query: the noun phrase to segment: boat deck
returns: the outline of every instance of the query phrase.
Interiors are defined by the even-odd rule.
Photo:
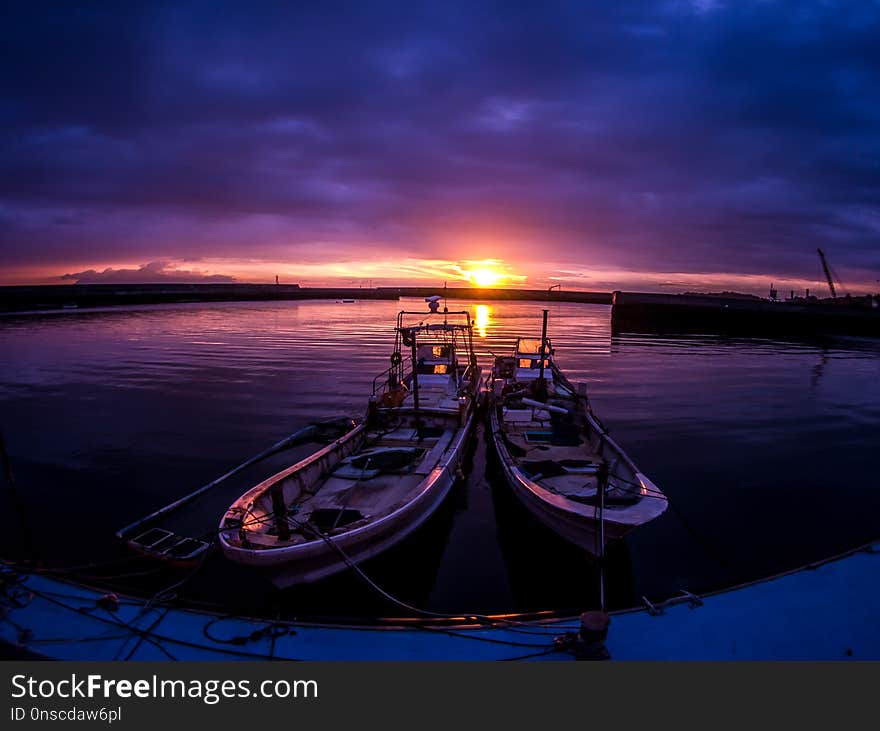
[[[459,412],[459,389],[453,378],[447,375],[432,375],[420,374],[418,378],[419,407],[426,410],[446,412]],[[414,402],[411,378],[408,384],[410,388],[402,404],[407,407],[412,407]]]
[[[292,545],[315,541],[315,528],[330,536],[347,531],[387,515],[414,498],[427,475],[433,470],[454,439],[456,429],[436,429],[422,437],[414,428],[401,428],[389,433],[369,433],[363,446],[351,457],[345,459],[307,493],[290,505],[289,524],[292,532],[289,539],[283,540],[278,537],[271,518],[272,508],[270,497],[265,495],[257,500],[249,522],[256,526],[248,531],[248,540],[255,547],[277,548],[279,544]]]
[[[514,409],[504,408],[502,413],[505,437],[511,457],[517,466],[536,483],[546,489],[575,501],[594,497],[597,493],[596,469],[601,461],[600,455],[581,437],[573,439],[568,435],[563,439],[557,439],[553,434],[550,418],[542,419],[534,409]]]

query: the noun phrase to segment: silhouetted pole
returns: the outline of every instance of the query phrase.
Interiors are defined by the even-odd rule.
[[[597,490],[599,494],[599,555],[598,559],[599,563],[599,576],[600,608],[603,613],[606,611],[605,588],[605,563],[606,559],[605,550],[605,498],[609,475],[609,465],[604,459],[597,468]]]
[[[547,335],[548,309],[544,309],[543,313],[542,336],[541,340],[540,359],[539,383],[539,387],[543,392],[545,389],[544,375],[545,365],[546,341]]]
[[[412,363],[412,375],[413,395],[414,415],[416,428],[420,429],[419,400],[418,373],[417,350],[417,339],[415,329],[412,333],[411,359]]]

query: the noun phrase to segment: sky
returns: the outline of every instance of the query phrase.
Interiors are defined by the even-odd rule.
[[[570,2],[295,3],[241,2],[29,2],[3,3],[0,85],[0,284],[163,281],[271,281],[358,286],[472,281],[539,288],[705,291],[816,287],[821,277],[816,247],[823,247],[845,290],[857,295],[880,287],[880,2],[693,0]]]

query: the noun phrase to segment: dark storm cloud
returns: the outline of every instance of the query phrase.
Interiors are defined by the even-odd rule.
[[[593,4],[433,3],[418,9],[395,3],[338,5],[185,3],[20,5],[3,20],[0,209],[4,255],[9,261],[146,260],[204,255],[247,258],[312,257],[311,241],[336,241],[341,252],[367,241],[377,256],[394,247],[411,255],[437,257],[430,244],[469,230],[502,232],[519,258],[540,253],[554,260],[655,271],[815,272],[814,246],[828,247],[840,271],[877,269],[880,226],[880,10],[876,3],[734,2],[624,2],[597,8]]]

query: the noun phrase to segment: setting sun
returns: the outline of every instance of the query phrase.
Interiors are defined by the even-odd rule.
[[[522,275],[515,274],[507,264],[501,260],[488,258],[480,260],[470,260],[459,262],[455,265],[462,279],[477,287],[485,288],[505,285],[513,282],[520,283],[527,278]]]
[[[484,268],[480,268],[469,273],[469,277],[473,283],[480,287],[490,287],[498,283],[502,279],[503,275],[497,272]]]

